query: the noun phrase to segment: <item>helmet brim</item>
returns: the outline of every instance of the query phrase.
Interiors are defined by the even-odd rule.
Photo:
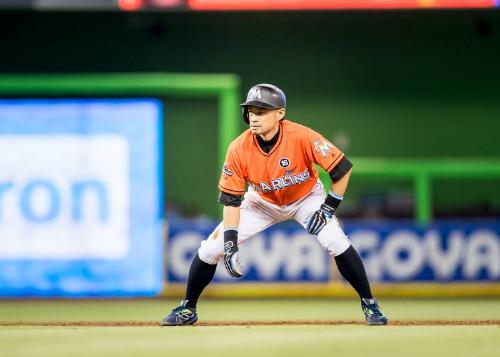
[[[243,107],[251,106],[269,109],[277,109],[280,107],[276,107],[270,104],[261,102],[259,101],[247,101],[239,105]]]

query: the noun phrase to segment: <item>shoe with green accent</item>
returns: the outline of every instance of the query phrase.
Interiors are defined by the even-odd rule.
[[[161,321],[161,326],[176,326],[191,325],[197,322],[198,318],[198,314],[197,313],[196,308],[187,308],[186,306],[189,300],[183,300],[180,305],[172,310],[172,312]]]
[[[366,321],[368,325],[385,325],[388,323],[388,319],[381,310],[376,300],[372,299],[362,298],[361,301],[361,306],[365,316]]]

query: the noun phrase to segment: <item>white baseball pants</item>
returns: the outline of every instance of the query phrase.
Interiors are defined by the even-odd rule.
[[[313,213],[318,210],[325,199],[326,195],[322,183],[318,180],[312,191],[305,197],[289,205],[281,207],[268,202],[264,200],[250,187],[245,194],[245,198],[241,204],[240,217],[240,221],[238,229],[238,245],[240,246],[254,235],[275,224],[286,220],[294,219],[306,229],[309,219]],[[337,219],[335,216],[320,232],[316,237],[311,235],[311,239],[316,238],[324,249],[327,250],[330,255],[337,256],[343,253],[351,244],[347,237],[340,227]],[[224,252],[223,223],[221,222],[210,235],[206,240],[202,241],[198,253],[201,260],[209,264],[217,264],[222,257]]]

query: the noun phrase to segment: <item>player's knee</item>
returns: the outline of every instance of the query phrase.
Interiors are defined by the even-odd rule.
[[[330,225],[327,225],[319,234],[317,238],[322,246],[329,254],[333,256],[337,256],[343,253],[348,249],[351,244],[348,238],[345,234],[340,228],[336,229]]]
[[[346,236],[345,239],[341,240],[341,241],[331,245],[329,248],[329,254],[330,254],[336,257],[336,256],[340,255],[346,251],[351,245],[350,241],[349,241]]]
[[[203,249],[203,244],[199,249],[198,251],[199,259],[208,264],[214,265],[218,263],[222,256],[220,255],[214,254],[214,252],[207,249]]]
[[[219,237],[219,227],[214,230],[214,231],[206,240],[202,241],[199,249],[198,250],[198,255],[202,261],[208,264],[217,264],[223,255],[223,243],[221,237]]]

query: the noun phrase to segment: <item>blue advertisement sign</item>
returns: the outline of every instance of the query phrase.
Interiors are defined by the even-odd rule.
[[[214,280],[222,282],[233,282],[246,281],[250,282],[297,281],[304,281],[326,282],[329,278],[328,256],[317,241],[306,233],[297,223],[284,223],[272,227],[246,241],[239,251],[245,266],[245,276],[239,279],[231,278],[225,270],[223,263],[219,263]],[[206,239],[218,223],[208,224],[197,224],[193,222],[174,220],[169,223],[169,236],[167,249],[168,275],[169,281],[174,282],[186,281],[190,264],[200,245],[201,240]]]
[[[420,227],[409,221],[400,222],[396,221],[369,223],[358,221],[344,221],[344,230],[364,261],[367,274],[372,282],[500,282],[500,222],[440,222],[427,227]],[[313,236],[309,235],[297,224],[290,222],[271,227],[247,241],[240,249],[245,266],[246,274],[242,279],[233,279],[226,273],[223,264],[218,265],[215,281],[232,282],[246,281],[251,282],[319,282],[339,279],[334,263]],[[170,282],[182,282],[186,280],[191,261],[199,246],[201,240],[206,238],[215,227],[217,223],[200,225],[179,221],[171,221],[168,248],[168,278]]]
[[[439,222],[427,227],[420,227],[410,222],[406,223],[398,223],[394,222],[373,224],[352,223],[346,224],[346,230],[350,239],[361,255],[370,278],[375,281],[400,282],[412,281],[431,282],[477,282],[500,281],[500,226],[498,222],[449,221]]]
[[[48,100],[0,100],[0,231],[0,296],[120,296],[155,295],[161,290],[163,283],[162,252],[161,161],[161,139],[162,107],[160,101],[149,99],[139,100],[52,99]]]

